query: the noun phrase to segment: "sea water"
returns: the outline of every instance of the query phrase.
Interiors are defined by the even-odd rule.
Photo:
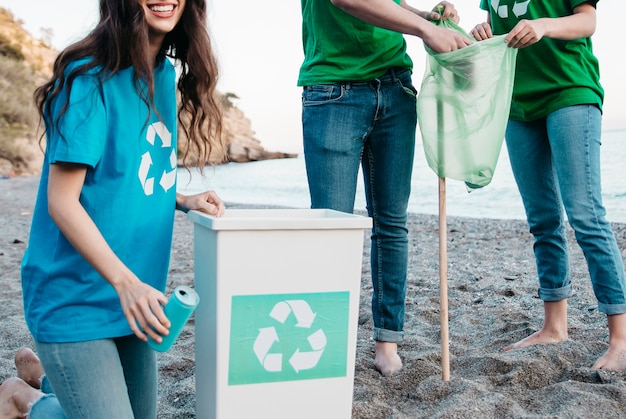
[[[242,163],[230,163],[205,169],[203,176],[196,170],[179,169],[178,190],[183,193],[195,193],[210,189],[215,190],[225,202],[230,203],[279,206],[298,208],[310,208],[304,158],[301,153],[297,158],[281,159]],[[438,214],[440,201],[445,202],[447,215],[480,218],[509,219],[525,219],[522,203],[514,181],[505,144],[502,149],[491,184],[469,193],[463,182],[450,179],[445,179],[445,194],[439,195],[439,179],[427,165],[422,144],[417,143],[412,180],[412,191],[409,204],[409,213]],[[603,200],[609,221],[626,223],[626,130],[603,132],[601,153]],[[360,175],[354,210],[366,210],[362,179]]]

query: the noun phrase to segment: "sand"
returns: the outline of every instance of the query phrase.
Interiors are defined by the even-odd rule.
[[[503,353],[501,348],[541,328],[542,316],[541,302],[537,297],[537,285],[531,238],[525,221],[447,217],[448,251],[449,322],[451,381],[442,382],[439,304],[438,217],[412,213],[409,220],[410,238],[410,256],[405,329],[406,337],[399,350],[405,367],[392,377],[382,377],[373,367],[373,343],[370,338],[372,325],[369,306],[371,294],[368,239],[363,250],[363,269],[354,385],[353,418],[536,418],[626,418],[626,373],[590,369],[594,362],[607,348],[607,318],[597,310],[584,259],[570,232],[571,259],[574,294],[569,303],[569,340],[561,344],[537,346]],[[2,285],[0,301],[0,382],[16,373],[12,357],[21,346],[34,346],[23,318],[19,266],[27,242],[38,177],[17,177],[0,181],[0,278]],[[193,317],[170,352],[159,355],[159,418],[195,418],[194,327]],[[175,236],[170,269],[170,287],[183,284],[193,285],[193,225],[180,211],[175,220]],[[623,259],[626,255],[626,224],[613,224]]]

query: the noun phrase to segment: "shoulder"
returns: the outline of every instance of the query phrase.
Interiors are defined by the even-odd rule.
[[[94,76],[102,72],[102,66],[93,63],[96,61],[93,57],[83,57],[69,62],[65,69],[65,74],[68,75],[73,73],[79,75]]]

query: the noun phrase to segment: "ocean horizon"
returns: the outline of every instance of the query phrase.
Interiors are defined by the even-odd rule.
[[[310,208],[304,158],[301,153],[297,158],[277,159],[243,163],[231,163],[205,168],[203,176],[195,168],[189,172],[181,167],[178,172],[178,190],[183,193],[193,193],[211,189],[215,190],[226,203],[257,205],[268,205],[295,208]],[[504,143],[490,185],[469,193],[463,182],[446,178],[446,216],[503,219],[525,219],[524,209],[513,177]],[[603,200],[607,213],[607,219],[612,222],[626,223],[626,182],[624,178],[626,157],[626,130],[603,131],[601,152]],[[409,212],[437,215],[439,210],[439,180],[436,174],[428,167],[421,142],[416,147]],[[365,199],[360,175],[355,204],[355,211],[365,210]]]

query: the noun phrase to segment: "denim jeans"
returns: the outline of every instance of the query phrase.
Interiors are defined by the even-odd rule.
[[[392,69],[379,78],[368,82],[343,82],[335,84],[306,86],[303,90],[303,128],[304,154],[312,208],[327,208],[349,213],[353,213],[359,167],[362,166],[368,214],[373,220],[371,239],[371,274],[373,283],[372,310],[374,325],[373,339],[397,343],[403,339],[408,250],[407,210],[410,191],[417,119],[416,110],[416,92],[412,84],[410,71],[406,69]]]
[[[51,418],[72,418],[109,419],[157,418],[157,374],[156,353],[145,343],[132,335],[119,338],[70,343],[50,343],[36,342],[37,351],[54,394],[46,395],[33,404],[30,419]],[[45,381],[42,385],[42,390],[46,391]]]
[[[580,105],[559,109],[541,120],[529,122],[509,121],[506,133],[506,142],[513,172],[522,198],[531,232],[534,237],[534,249],[539,280],[539,297],[544,301],[559,301],[569,297],[572,292],[564,210],[586,259],[593,288],[600,311],[608,315],[626,313],[626,284],[623,261],[609,222],[605,218],[606,211],[602,204],[600,156],[601,136],[601,113],[597,107],[590,105]]]
[[[40,389],[45,395],[32,404],[28,417],[31,419],[65,419],[66,415],[60,405],[58,400],[54,394],[48,379],[45,375],[42,379]]]

